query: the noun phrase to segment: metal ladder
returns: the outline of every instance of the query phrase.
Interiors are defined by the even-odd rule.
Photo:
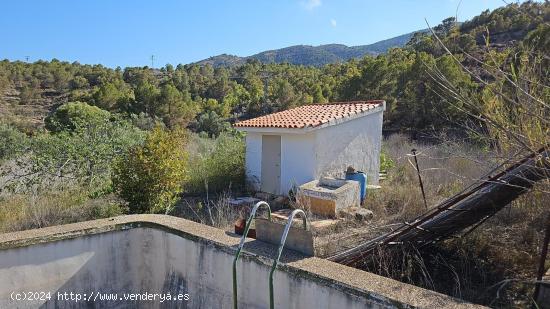
[[[249,231],[252,220],[255,218],[255,214],[259,207],[265,205],[268,210],[268,219],[271,220],[271,209],[268,203],[264,201],[259,201],[261,202],[256,203],[252,209],[248,219],[236,253],[233,262],[233,308],[238,309],[237,290],[237,275],[236,270],[237,266],[237,262]]]
[[[274,271],[275,271],[282,253],[286,240],[288,233],[293,221],[293,219],[297,214],[301,214],[303,218],[304,229],[307,231],[308,229],[308,225],[306,215],[303,210],[299,209],[293,210],[288,219],[283,233],[279,244],[277,256],[271,268],[269,276],[269,287],[270,305],[270,309],[274,309],[274,301],[273,278]]]

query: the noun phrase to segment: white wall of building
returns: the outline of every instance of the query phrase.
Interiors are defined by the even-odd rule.
[[[316,162],[315,139],[315,132],[304,134],[280,134],[281,138],[281,191],[278,193],[286,195],[294,183],[299,185],[314,179]],[[246,175],[247,184],[254,190],[260,190],[262,151],[262,133],[248,132],[246,138],[246,153],[245,157]],[[272,132],[265,135],[275,135]]]
[[[315,179],[316,160],[315,137],[316,131],[304,134],[283,134],[281,140],[281,194],[287,195],[293,185],[300,185]]]
[[[344,172],[349,165],[353,166],[356,170],[366,172],[368,179],[368,183],[377,185],[379,180],[381,142],[382,138],[382,128],[383,112],[377,112],[332,126],[326,127],[316,131],[317,164],[315,174],[315,179],[322,176],[343,177]]]
[[[365,172],[368,178],[368,183],[377,185],[379,180],[381,142],[382,138],[382,131],[383,111],[378,111],[365,116],[349,120],[333,125],[309,131],[294,134],[286,132],[277,133],[269,132],[247,132],[246,141],[246,171],[247,183],[253,190],[260,191],[262,155],[262,135],[281,135],[281,190],[280,194],[287,195],[293,184],[300,185],[323,176],[342,178],[347,167],[351,165],[357,170]]]

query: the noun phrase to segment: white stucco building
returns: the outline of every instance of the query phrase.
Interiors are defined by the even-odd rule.
[[[323,176],[343,177],[345,169],[350,166],[367,174],[369,184],[378,185],[382,131],[383,113],[386,105],[384,100],[361,101],[306,105],[280,112],[235,123],[235,129],[247,132],[246,139],[246,172],[247,182],[254,190],[278,194],[287,195],[293,185],[300,185]]]

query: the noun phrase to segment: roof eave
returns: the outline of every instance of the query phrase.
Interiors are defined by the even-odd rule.
[[[308,132],[307,129],[309,128],[288,128],[268,127],[234,127],[236,130],[246,132],[264,133],[283,134],[303,134]]]
[[[264,133],[285,134],[304,134],[316,130],[336,125],[379,112],[382,112],[386,110],[386,103],[384,100],[381,105],[375,107],[365,112],[338,119],[335,119],[321,125],[313,127],[295,128],[264,127],[240,127],[234,126],[235,130],[246,132]]]

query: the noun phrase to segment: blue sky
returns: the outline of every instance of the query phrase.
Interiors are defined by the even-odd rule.
[[[458,6],[458,20],[463,21],[469,19],[486,9],[493,9],[505,4],[502,0],[279,0],[234,0],[230,1],[198,0],[194,1],[178,0],[153,1],[133,0],[52,0],[48,1],[6,0],[1,3],[0,20],[0,59],[24,60],[27,55],[30,61],[56,59],[93,64],[99,63],[111,67],[137,66],[150,65],[150,55],[155,54],[155,67],[167,64],[189,63],[222,53],[246,56],[262,51],[300,44],[313,45],[340,43],[348,45],[364,45],[426,27],[424,17],[434,26],[448,16],[455,16]]]

